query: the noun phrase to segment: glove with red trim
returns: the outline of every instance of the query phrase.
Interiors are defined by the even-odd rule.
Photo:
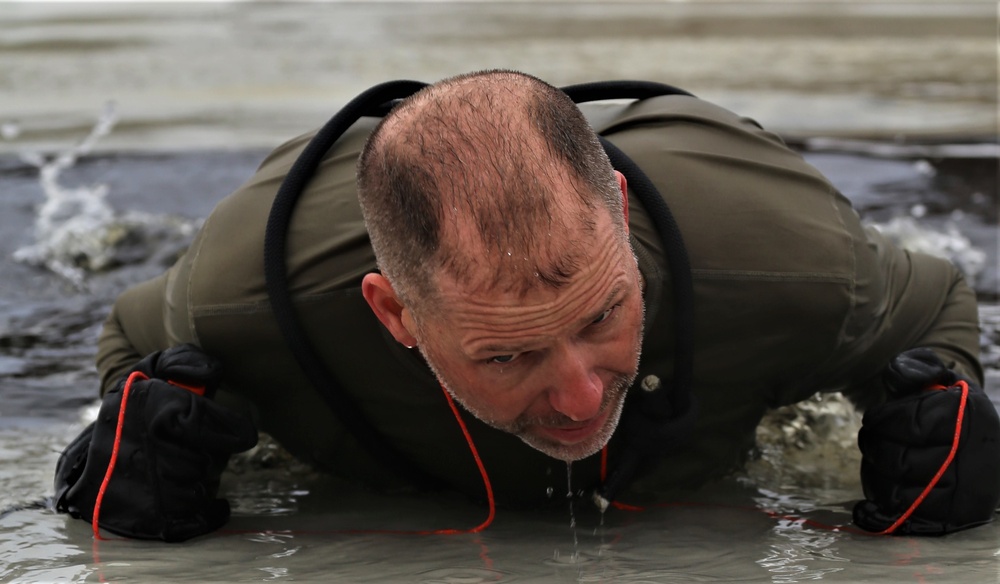
[[[861,476],[865,499],[856,504],[853,511],[854,523],[867,530],[886,533],[924,535],[941,535],[987,523],[992,520],[1000,498],[1000,418],[995,407],[978,385],[958,377],[929,349],[919,348],[904,352],[891,361],[883,376],[890,400],[865,412],[858,440],[862,455]],[[956,444],[956,422],[962,423]]]
[[[219,362],[192,345],[183,345],[146,356],[116,387],[105,395],[98,417],[64,452],[57,465],[55,483],[55,509],[85,520],[115,534],[133,538],[181,541],[218,529],[229,519],[229,502],[216,498],[221,475],[231,454],[247,450],[257,444],[257,431],[250,420],[210,400],[222,376]]]

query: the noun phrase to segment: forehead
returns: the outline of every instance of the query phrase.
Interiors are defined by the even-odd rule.
[[[504,205],[497,202],[474,204],[474,209],[453,208],[453,215],[445,220],[435,277],[441,290],[454,289],[465,297],[509,296],[515,303],[538,288],[556,290],[568,284],[577,272],[593,261],[594,246],[609,245],[616,235],[624,235],[624,226],[615,227],[610,210],[592,193],[582,194],[583,185],[562,173],[554,172],[544,179],[522,180],[515,196],[509,191],[498,193],[477,192],[478,198],[503,199]],[[533,183],[530,188],[524,188],[527,182]]]
[[[488,298],[510,304],[520,304],[530,295],[538,296],[556,292],[576,279],[577,274],[598,262],[601,249],[609,247],[621,236],[624,241],[623,230],[615,228],[609,211],[602,206],[590,208],[575,201],[558,203],[558,211],[542,217],[524,217],[513,211],[502,219],[507,223],[503,239],[497,238],[479,221],[456,222],[448,231],[439,254],[441,261],[433,277],[443,295],[451,292],[460,298]]]
[[[489,275],[467,282],[442,274],[438,279],[442,311],[440,323],[449,329],[446,334],[454,334],[465,352],[507,341],[531,341],[560,335],[608,308],[607,304],[638,288],[637,273],[628,240],[622,233],[612,228],[609,216],[598,221],[594,229],[577,234],[574,240],[561,240],[553,249],[572,247],[568,256],[573,258],[574,268],[559,285],[549,285],[534,274],[519,273],[517,277],[527,277],[529,281],[523,288],[506,286],[491,287]],[[512,255],[500,261],[511,266],[513,271],[522,272],[517,267],[525,258]]]

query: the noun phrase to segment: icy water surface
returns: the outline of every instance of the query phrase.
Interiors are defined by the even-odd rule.
[[[98,327],[122,288],[159,273],[179,254],[215,203],[248,177],[270,147],[325,120],[344,101],[371,84],[400,76],[426,80],[490,65],[522,68],[560,84],[611,77],[643,77],[678,85],[759,120],[786,136],[853,201],[865,217],[909,246],[949,256],[973,278],[981,303],[988,392],[1000,404],[1000,314],[998,290],[995,6],[973,3],[811,3],[805,7],[756,3],[511,3],[51,4],[0,4],[0,381],[0,510],[23,506],[0,517],[0,582],[201,582],[300,581],[468,583],[487,582],[1000,582],[1000,524],[939,538],[880,538],[857,533],[850,525],[850,508],[859,497],[856,413],[838,399],[815,400],[772,414],[759,431],[759,452],[746,470],[696,493],[673,494],[670,505],[638,511],[610,510],[602,517],[586,499],[568,502],[572,479],[554,481],[551,508],[530,513],[501,510],[486,532],[451,536],[373,533],[474,527],[485,520],[486,509],[449,498],[376,497],[316,474],[291,460],[270,441],[232,463],[222,488],[234,507],[233,520],[219,533],[178,545],[117,540],[95,541],[87,525],[30,505],[50,495],[56,454],[94,414],[97,381],[92,362]]]
[[[397,77],[429,81],[475,69],[501,67],[521,69],[558,85],[605,79],[639,78],[674,84],[764,123],[769,129],[802,136],[862,134],[893,138],[905,133],[995,136],[997,121],[996,4],[976,1],[854,2],[823,1],[783,2],[732,1],[612,2],[368,2],[0,3],[0,111],[24,122],[20,142],[52,147],[78,137],[90,127],[93,109],[108,99],[118,100],[124,117],[116,133],[102,144],[109,149],[190,146],[217,148],[268,147],[320,124],[336,107],[371,85]]]

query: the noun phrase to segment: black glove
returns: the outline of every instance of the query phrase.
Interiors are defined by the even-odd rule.
[[[905,513],[933,479],[951,452],[962,393],[961,381],[969,386],[957,451],[951,463],[920,505],[893,533],[920,535],[941,535],[990,522],[1000,501],[1000,418],[995,407],[977,384],[957,377],[930,349],[912,349],[895,357],[882,375],[890,400],[865,412],[858,440],[862,454],[861,476],[865,499],[856,504],[853,513],[854,523],[869,531],[883,532]],[[947,389],[931,389],[940,385]]]
[[[97,513],[99,527],[124,537],[181,541],[215,530],[229,519],[229,505],[225,499],[216,499],[220,478],[231,454],[252,448],[257,442],[257,431],[250,420],[210,400],[221,377],[220,363],[192,345],[182,345],[144,357],[104,399],[97,419],[67,447],[57,464],[55,482],[56,509],[93,523]],[[97,512],[98,494],[109,470],[119,422],[121,426],[118,452]],[[123,420],[119,421],[123,399],[126,405]]]

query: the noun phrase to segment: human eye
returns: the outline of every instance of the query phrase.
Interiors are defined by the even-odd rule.
[[[620,305],[616,304],[606,310],[590,323],[592,326],[601,324],[605,322],[611,318]]]
[[[486,364],[492,364],[501,365],[508,364],[514,361],[520,357],[523,353],[512,353],[514,354],[497,355],[486,359]]]

